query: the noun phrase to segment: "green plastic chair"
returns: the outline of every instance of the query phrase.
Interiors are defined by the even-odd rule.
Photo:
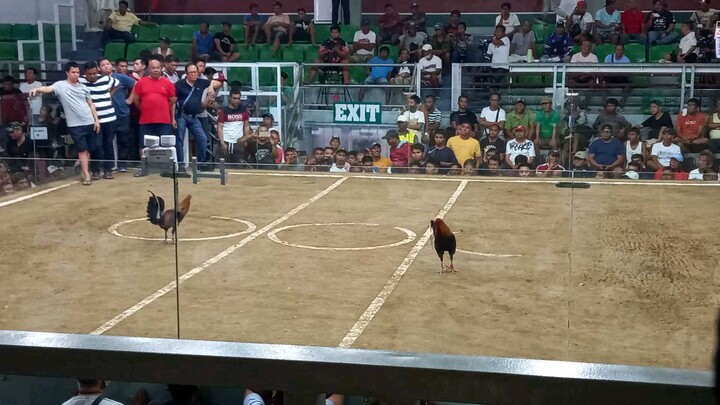
[[[239,62],[257,62],[259,59],[259,51],[257,46],[252,46],[248,48],[243,47],[237,50],[240,54]]]
[[[37,26],[29,24],[14,24],[12,27],[12,36],[11,34],[13,40],[29,40],[38,39]]]
[[[192,31],[186,30],[184,25],[164,24],[159,27],[159,36],[169,38],[172,44],[179,43],[192,43]]]
[[[17,60],[17,46],[16,42],[0,42],[0,59],[7,60]]]
[[[11,41],[12,39],[12,24],[0,24],[0,41]]]
[[[533,24],[532,29],[535,34],[536,38],[536,43],[544,43],[544,39],[546,38],[546,28],[548,24]]]
[[[190,61],[191,55],[192,44],[186,43],[179,43],[175,44],[172,44],[171,47],[174,51],[174,55],[182,62]]]
[[[354,25],[343,25],[345,26],[341,26],[341,28],[340,37],[345,40],[348,44],[352,43],[354,38],[355,32],[359,31],[359,27]],[[329,38],[330,36],[328,30],[328,37],[323,39],[323,40]],[[320,38],[321,37],[317,37],[317,31],[316,33],[316,38]]]
[[[366,67],[358,66],[354,66],[350,68],[350,79],[356,83],[358,84],[362,84],[364,82],[368,75]]]
[[[286,46],[282,51],[282,60],[287,62],[291,62],[300,63],[304,61],[306,51],[306,47],[299,44],[292,44],[294,45]]]
[[[277,54],[273,56],[272,50],[272,46],[264,45],[260,45],[256,47],[258,50],[258,62],[277,62],[282,61],[282,57],[283,49],[282,47],[279,48]]]
[[[71,39],[71,26],[68,24],[60,24],[60,37],[63,42],[69,42]],[[55,41],[55,28],[53,25],[49,25],[45,24],[43,28],[44,41]]]
[[[113,62],[119,59],[124,59],[126,56],[126,44],[123,42],[109,42],[106,46],[104,56]]]
[[[34,61],[40,60],[40,44],[35,43],[33,44],[23,44],[23,60]],[[54,43],[45,43],[45,60],[56,60],[56,47]]]
[[[240,81],[243,85],[250,86],[251,82],[251,72],[249,68],[228,68],[227,72],[227,76],[226,78],[230,84],[232,81]]]
[[[156,47],[160,37],[159,32],[159,27],[155,26],[133,26],[132,31],[135,35],[137,42],[146,42],[153,43]]]
[[[611,44],[600,44],[602,45],[597,45],[595,49],[595,53],[597,57],[599,62],[602,63],[604,62],[606,56],[611,54],[614,53],[615,46]]]
[[[324,41],[330,38],[330,29],[331,25],[323,24],[316,24],[316,39],[319,44],[320,44]],[[353,34],[354,36],[354,32],[353,30]]]
[[[677,44],[670,44],[668,45],[655,45],[650,48],[649,53],[649,60],[653,63],[657,63],[661,59],[663,59],[666,54],[671,54],[677,51]]]
[[[136,42],[127,45],[126,55],[128,59],[133,60],[139,57],[142,52],[146,50],[150,50],[158,46],[156,43],[146,43]]]
[[[635,43],[630,43],[625,46],[625,53],[631,61],[633,63],[642,63],[646,62],[647,58],[646,53],[646,48],[645,44]]]

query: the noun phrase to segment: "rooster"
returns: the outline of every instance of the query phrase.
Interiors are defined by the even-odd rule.
[[[456,240],[455,236],[446,223],[442,219],[438,218],[435,220],[431,220],[430,222],[434,238],[434,247],[441,261],[441,274],[445,273],[445,269],[449,269],[451,273],[456,273],[453,262],[453,257],[456,251]],[[448,252],[450,259],[450,266],[446,267],[444,264],[444,252]]]
[[[165,231],[165,242],[167,242],[167,233],[169,229],[172,229],[172,235],[174,236],[176,232],[175,224],[176,210],[172,209],[165,211],[165,203],[163,198],[156,196],[153,192],[148,190],[153,195],[148,199],[147,210],[147,218],[153,225],[157,225]],[[177,212],[177,224],[180,224],[190,209],[190,205],[191,195],[187,195],[180,203]]]

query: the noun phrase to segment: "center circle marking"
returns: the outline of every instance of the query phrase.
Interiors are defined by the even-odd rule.
[[[286,226],[275,229],[267,234],[268,238],[277,243],[292,247],[316,250],[343,251],[357,251],[370,250],[394,247],[409,243],[415,240],[417,236],[414,232],[408,229],[400,227],[393,227],[393,229],[403,232],[406,236],[403,240],[389,244],[361,247],[341,247],[319,246],[312,246],[293,243],[282,240],[276,235],[280,232],[290,229],[308,227],[333,226],[364,226],[377,227],[381,224],[361,223],[344,222],[342,223],[317,223],[299,224]]]

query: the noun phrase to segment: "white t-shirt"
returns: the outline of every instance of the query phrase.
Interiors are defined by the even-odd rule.
[[[353,42],[358,43],[356,42],[365,43],[376,44],[377,41],[375,32],[369,30],[368,34],[364,34],[361,29],[355,32]],[[358,49],[354,54],[361,55],[373,55],[374,53],[373,51],[369,51],[364,49]]]
[[[411,124],[414,121],[420,122],[418,123],[423,124],[425,123],[425,115],[422,111],[416,110],[415,112],[411,112],[409,110],[401,114],[408,118],[408,119]]]
[[[481,112],[479,118],[483,118],[487,121],[491,122],[495,122],[506,121],[506,113],[502,108],[498,108],[498,110],[493,111],[488,107],[484,107]],[[487,135],[487,130],[482,131]]]
[[[675,144],[671,144],[670,146],[664,146],[662,142],[658,142],[653,144],[651,151],[651,156],[657,156],[658,160],[663,167],[668,167],[670,163],[671,157],[682,152],[679,146]]]
[[[509,35],[514,32],[516,26],[520,26],[521,24],[519,19],[516,14],[510,13],[507,20],[503,20],[501,15],[498,15],[495,20],[495,26],[500,25],[502,20],[502,24],[506,29],[506,34]]]
[[[679,45],[680,54],[685,55],[691,48],[695,46],[696,48],[693,52],[695,54],[699,54],[699,50],[697,48],[697,43],[695,32],[691,32],[681,38]]]
[[[704,180],[704,174],[702,173],[700,173],[700,169],[697,169],[697,168],[689,172],[689,180]]]
[[[520,155],[524,155],[528,157],[535,157],[535,150],[534,143],[531,141],[526,139],[523,143],[518,143],[516,139],[513,139],[506,143],[506,152],[509,156],[510,161],[514,163],[516,157]]]
[[[91,405],[95,399],[100,395],[98,394],[92,394],[88,395],[78,395],[69,399],[69,400],[65,401],[62,405]],[[122,405],[122,404],[113,400],[107,398],[103,398],[99,405]]]
[[[422,57],[417,63],[418,66],[422,72],[429,71],[434,72],[432,71],[437,71],[442,70],[442,60],[437,55],[433,55],[429,61],[426,57]]]
[[[42,94],[38,93],[35,97],[29,99],[29,103],[32,115],[38,115],[42,106]],[[22,82],[19,86],[19,90],[24,93],[27,94],[32,90],[43,86],[43,84],[37,80],[30,84],[26,82]]]
[[[571,59],[571,63],[598,63],[598,59],[596,55],[592,53],[589,53],[587,57],[583,56],[581,52],[577,52],[579,53],[574,54]]]
[[[495,68],[509,69],[508,62],[509,64],[510,44],[510,39],[506,36],[501,39],[503,46],[498,46],[491,43],[488,46],[488,53],[492,55],[492,62]]]

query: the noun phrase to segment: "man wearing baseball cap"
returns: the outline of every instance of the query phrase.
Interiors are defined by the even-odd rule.
[[[387,140],[390,149],[389,153],[393,168],[401,167],[403,168],[408,166],[411,154],[411,143],[401,140],[398,131],[394,130],[389,130],[383,138],[383,139]]]
[[[566,25],[573,39],[576,44],[581,44],[583,40],[593,40],[592,31],[593,33],[594,20],[591,14],[587,10],[587,2],[583,0],[578,1],[572,14],[568,18],[568,22]]]
[[[715,26],[715,23],[718,19],[718,10],[710,7],[710,0],[699,0],[699,8],[691,15],[690,19],[696,26],[699,30],[700,37],[704,37],[713,34],[713,30]]]
[[[435,35],[432,36],[429,42],[432,48],[432,53],[440,58],[445,66],[449,67],[451,62],[452,44],[450,37],[446,33],[445,28],[442,23],[437,23],[434,27]]]
[[[439,87],[442,83],[441,78],[441,74],[443,67],[442,61],[438,56],[434,55],[432,45],[428,44],[422,45],[422,53],[423,57],[418,61],[417,66],[421,70],[422,84],[435,88]]]
[[[412,56],[413,54],[417,60],[421,57],[421,48],[428,38],[428,37],[424,30],[419,30],[415,22],[406,22],[406,28],[403,35],[399,39],[399,50],[407,49]]]
[[[414,23],[420,32],[426,32],[426,26],[427,18],[425,12],[420,11],[420,7],[418,3],[414,2],[411,6],[411,15],[405,18],[404,21],[406,25],[406,30],[410,23]]]
[[[374,55],[376,46],[378,41],[375,32],[371,31],[369,25],[369,20],[364,18],[361,22],[360,30],[356,31],[354,34],[352,49],[353,54],[350,58],[351,62],[356,63],[367,63]]]
[[[524,126],[518,125],[513,130],[515,138],[507,142],[506,147],[506,160],[505,162],[506,166],[512,169],[517,169],[518,165],[515,163],[517,157],[522,155],[527,157],[527,163],[532,166],[536,156],[535,146],[533,142],[527,139],[527,131]]]
[[[392,166],[392,162],[389,158],[381,156],[382,150],[380,143],[374,142],[369,149],[370,156],[373,161],[373,172],[386,173],[388,168]]]
[[[534,114],[526,110],[526,102],[524,98],[518,98],[515,102],[515,109],[506,115],[504,130],[505,139],[512,139],[514,132],[511,130],[518,126],[524,126],[527,130],[527,137],[532,140],[534,139],[535,119]]]
[[[400,140],[411,143],[415,143],[419,141],[418,140],[417,132],[413,130],[408,129],[409,119],[408,115],[402,114],[397,117],[397,122],[399,138]]]

